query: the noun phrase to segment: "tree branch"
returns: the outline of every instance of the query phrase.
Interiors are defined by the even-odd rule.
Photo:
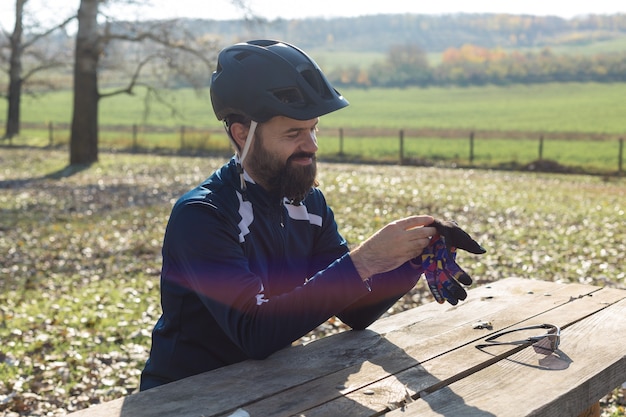
[[[172,114],[172,116],[177,117],[184,118],[184,114],[181,113],[175,105],[172,105],[172,101],[162,96],[159,90],[155,89],[150,86],[146,86],[147,90],[146,94],[144,98],[144,110],[143,119],[146,120],[148,119],[150,108],[150,99],[152,95],[157,102],[161,104],[170,110]]]
[[[122,94],[126,94],[133,95],[133,88],[137,85],[137,81],[141,72],[141,71],[146,64],[157,57],[159,55],[150,55],[139,63],[136,68],[127,86],[107,93],[99,93],[99,98],[104,98]]]
[[[182,36],[175,39],[171,36],[174,31],[180,31],[182,26],[176,18],[168,21],[158,21],[146,29],[148,30],[136,31],[136,26],[132,26],[125,32],[112,33],[109,26],[103,36],[104,44],[114,40],[133,42],[138,42],[151,41],[166,48],[179,50],[190,54],[201,60],[207,65],[212,66],[213,62],[198,49],[187,45],[196,43],[195,37],[190,33],[186,31],[182,31]]]
[[[35,74],[39,72],[51,69],[63,67],[66,64],[59,62],[45,62],[41,65],[30,69],[24,74],[23,74],[21,78],[22,82],[25,82]]]
[[[64,21],[58,25],[54,26],[43,32],[34,35],[27,41],[22,43],[22,47],[25,49],[29,47],[35,43],[39,40],[46,37],[56,30],[63,28],[76,18],[78,16],[74,15],[69,17]]]

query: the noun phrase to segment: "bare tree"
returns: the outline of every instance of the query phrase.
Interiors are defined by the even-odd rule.
[[[76,38],[74,70],[74,97],[70,144],[70,165],[82,165],[94,163],[98,160],[98,107],[100,99],[120,94],[133,94],[138,86],[143,86],[156,97],[160,87],[165,86],[165,77],[155,77],[155,71],[148,78],[143,74],[149,69],[173,73],[198,89],[201,83],[189,70],[191,61],[204,65],[204,73],[211,72],[217,49],[217,43],[185,32],[176,21],[130,22],[118,22],[106,17],[103,25],[98,25],[98,18],[101,14],[100,6],[108,0],[81,0],[78,15],[78,30]],[[125,43],[142,46],[135,49],[133,68],[129,73],[128,83],[107,93],[101,92],[98,83],[98,71],[107,52],[120,43]],[[124,56],[125,60],[133,57]]]
[[[78,28],[75,47],[73,115],[71,127],[70,150],[70,164],[88,164],[98,161],[98,106],[99,96],[97,70],[99,59],[103,46],[103,41],[98,31],[98,11],[101,0],[81,0],[78,12]]]
[[[37,48],[36,44],[56,31],[65,27],[75,16],[69,17],[62,22],[47,29],[36,28],[25,36],[25,28],[24,21],[26,0],[16,0],[15,11],[15,22],[13,32],[9,34],[4,30],[4,35],[8,41],[1,49],[4,51],[8,50],[8,58],[4,52],[0,56],[3,61],[8,61],[8,84],[7,93],[5,97],[8,101],[8,107],[4,138],[10,138],[18,134],[20,129],[20,106],[23,88],[26,82],[39,72],[66,65],[66,60],[57,54],[48,54],[44,47]],[[25,70],[23,60],[26,55],[29,64]]]

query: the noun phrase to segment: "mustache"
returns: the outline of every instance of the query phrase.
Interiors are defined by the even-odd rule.
[[[288,159],[288,161],[290,161],[297,158],[310,158],[314,160],[316,159],[316,155],[315,153],[303,152],[299,152],[292,154]]]

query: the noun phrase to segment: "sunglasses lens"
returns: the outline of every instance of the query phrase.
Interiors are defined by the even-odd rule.
[[[548,335],[535,343],[533,346],[535,352],[548,355],[556,351],[559,345],[560,341],[560,333],[555,326],[548,331]]]
[[[558,328],[554,327],[555,328],[550,329],[548,333],[550,334],[554,334],[554,336],[550,336],[552,347],[553,352],[557,350],[560,344],[560,331]]]
[[[556,349],[555,342],[555,336],[546,336],[532,345],[535,352],[546,355],[553,353]]]

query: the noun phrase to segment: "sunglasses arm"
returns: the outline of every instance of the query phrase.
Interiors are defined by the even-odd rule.
[[[550,336],[550,332],[544,335],[538,336],[533,336],[523,340],[516,343],[512,342],[493,342],[493,340],[498,338],[504,335],[519,331],[527,330],[540,329],[555,329],[559,330],[557,326],[552,325],[548,324],[543,324],[539,325],[536,325],[518,328],[513,329],[499,332],[485,339],[485,340],[493,343],[506,344],[519,344],[539,340],[547,336]]]

